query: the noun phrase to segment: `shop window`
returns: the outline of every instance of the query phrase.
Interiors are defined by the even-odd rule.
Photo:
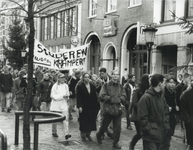
[[[142,4],[142,0],[128,0],[128,7],[133,7],[138,6]]]
[[[97,15],[97,0],[89,0],[89,17],[93,17]]]
[[[171,11],[172,12],[176,14],[176,0],[162,0],[162,22],[169,21],[173,21],[176,19],[171,15]]]
[[[107,0],[107,12],[112,12],[117,10],[117,0]]]

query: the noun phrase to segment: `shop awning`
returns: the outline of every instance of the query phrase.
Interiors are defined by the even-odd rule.
[[[161,50],[173,49],[177,49],[177,45],[171,42],[165,42],[163,43],[162,43],[156,47],[156,49]]]

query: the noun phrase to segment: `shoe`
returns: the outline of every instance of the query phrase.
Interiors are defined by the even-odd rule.
[[[114,139],[113,134],[114,133],[111,133],[107,132],[107,136],[111,138],[112,139]]]
[[[117,149],[121,149],[121,146],[117,143],[118,144],[113,144],[113,148]]]
[[[8,108],[7,110],[8,114],[11,110],[11,108]]]
[[[5,112],[4,108],[2,108],[1,112]]]
[[[71,136],[70,134],[69,134],[68,133],[65,137],[66,140],[72,137]]]
[[[127,126],[128,131],[129,130],[132,130],[132,127],[131,126]]]
[[[98,134],[99,133],[96,134],[97,142],[100,144],[102,144],[102,141]]]
[[[57,133],[52,133],[53,138],[54,137],[58,137]]]
[[[89,141],[93,141],[91,137],[89,136],[91,135],[86,135],[86,139],[87,137]]]
[[[83,136],[81,137],[83,142],[86,142],[87,141],[85,137],[86,136]]]

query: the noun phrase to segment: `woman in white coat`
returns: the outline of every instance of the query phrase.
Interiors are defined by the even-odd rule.
[[[50,111],[54,112],[58,112],[63,114],[67,118],[63,121],[64,131],[65,139],[67,139],[71,137],[71,135],[69,133],[69,122],[68,103],[69,95],[70,97],[69,89],[68,85],[64,82],[66,81],[64,74],[60,73],[59,73],[58,77],[58,81],[53,85],[51,92],[51,97],[52,101],[51,102]],[[54,137],[58,137],[57,130],[57,123],[53,123],[52,126],[52,134]]]

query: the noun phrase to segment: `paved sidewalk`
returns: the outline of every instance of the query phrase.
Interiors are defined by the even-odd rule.
[[[96,132],[92,132],[91,136],[93,139],[92,143],[88,141],[86,142],[82,142],[80,137],[79,130],[79,125],[78,125],[76,112],[74,112],[73,115],[73,120],[71,120],[69,126],[71,132],[72,138],[69,139],[70,145],[65,146],[64,144],[66,144],[63,132],[62,133],[63,129],[62,123],[58,123],[58,133],[59,137],[57,138],[53,138],[52,135],[51,124],[40,124],[39,127],[39,150],[92,150],[111,150],[112,148],[112,140],[106,136],[101,145],[97,143],[96,138]],[[14,145],[15,125],[15,117],[14,112],[12,109],[11,113],[4,112],[0,112],[0,129],[1,129],[6,133],[8,141],[10,148],[10,150],[22,150],[23,142],[22,127],[23,129],[23,122],[21,119],[20,122],[19,141],[19,145],[17,146]],[[126,127],[126,122],[124,118],[122,120],[122,130],[120,139],[120,143],[122,146],[122,150],[128,150],[131,139],[135,133],[135,130],[133,124],[133,130],[127,130]],[[186,145],[184,145],[182,140],[183,139],[174,137],[175,138],[172,138],[171,146],[171,150],[184,150],[186,149]],[[31,148],[33,148],[33,123],[30,124],[31,144]],[[135,150],[142,150],[142,140],[140,140],[137,144],[135,148]],[[176,132],[181,135],[183,133],[179,130],[178,126]]]

